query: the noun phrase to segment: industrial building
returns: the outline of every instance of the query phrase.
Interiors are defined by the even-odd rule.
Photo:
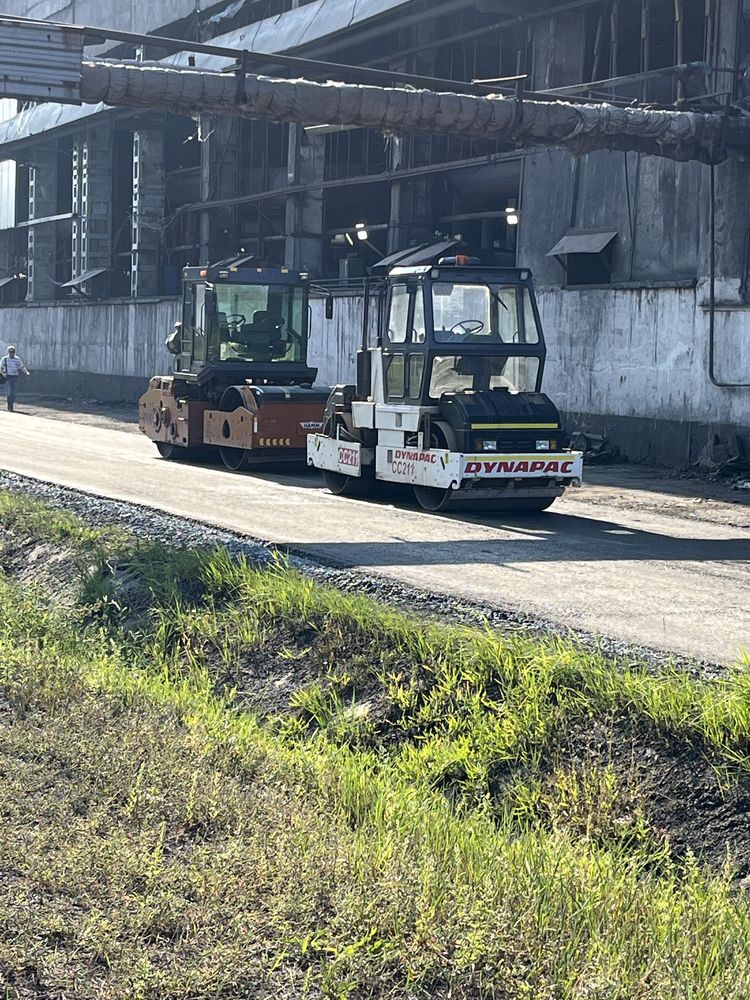
[[[279,124],[217,116],[180,117],[166,112],[3,102],[0,112],[0,345],[16,341],[40,391],[134,399],[150,375],[168,367],[163,341],[175,318],[182,267],[246,254],[302,270],[338,288],[339,300],[332,323],[315,304],[312,357],[322,384],[351,379],[358,342],[361,279],[382,256],[443,234],[461,238],[497,263],[532,269],[549,346],[547,387],[567,415],[570,428],[605,436],[632,459],[684,464],[703,456],[750,455],[750,211],[748,163],[731,159],[713,166],[620,150],[574,155],[555,148],[518,148],[510,134],[505,142],[388,134],[363,129]],[[42,5],[46,18],[268,53],[267,73],[288,76],[270,57],[279,53],[380,71],[374,82],[445,89],[455,85],[515,86],[576,101],[597,100],[750,115],[746,69],[750,62],[750,13],[740,0],[567,0],[530,5],[514,0],[174,0],[158,4],[49,0]],[[107,43],[89,49],[99,56],[221,68],[231,64],[219,55],[167,54],[156,44]],[[39,5],[28,0],[6,0],[5,14],[39,17]]]

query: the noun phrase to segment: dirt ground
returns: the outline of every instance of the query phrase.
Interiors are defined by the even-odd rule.
[[[583,489],[567,491],[566,500],[583,501],[622,511],[657,514],[731,527],[750,527],[750,489],[740,489],[730,480],[715,479],[696,470],[673,470],[642,465],[618,464],[602,465],[586,464]],[[21,400],[19,411],[35,416],[139,434],[137,405],[133,403],[106,403],[30,396]]]

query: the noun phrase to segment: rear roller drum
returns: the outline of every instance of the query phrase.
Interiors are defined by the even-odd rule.
[[[179,446],[168,442],[156,441],[155,443],[160,456],[164,459],[172,461],[185,461],[193,459],[197,457],[197,450]]]
[[[362,475],[358,477],[349,476],[345,474],[330,470],[321,470],[325,485],[330,492],[337,496],[363,497],[368,495],[373,491],[375,483],[374,467],[366,466],[361,469]],[[333,418],[327,417],[322,430],[322,434],[332,438],[338,438],[336,422]],[[353,440],[348,437],[342,440]]]
[[[374,487],[374,478],[371,474],[360,477],[354,477],[328,470],[321,470],[324,482],[328,490],[336,496],[362,497],[370,494]]]

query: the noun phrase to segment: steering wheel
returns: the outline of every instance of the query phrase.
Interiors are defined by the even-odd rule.
[[[246,320],[245,316],[241,314],[228,314],[226,317],[226,323],[229,328],[234,327],[238,331],[245,324]]]
[[[472,335],[480,333],[484,328],[484,322],[479,320],[463,320],[454,324],[450,331],[452,333],[462,333],[466,335]]]

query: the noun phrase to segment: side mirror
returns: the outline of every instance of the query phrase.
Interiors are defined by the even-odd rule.
[[[327,295],[325,301],[325,316],[326,320],[332,320],[334,315],[334,299],[333,295]]]

